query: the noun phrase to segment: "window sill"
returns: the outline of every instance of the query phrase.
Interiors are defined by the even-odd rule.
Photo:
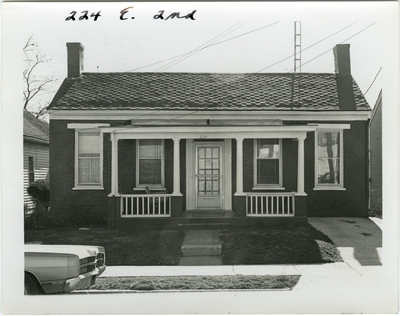
[[[102,186],[75,186],[77,187],[73,187],[72,190],[104,190],[104,187]]]
[[[336,191],[344,191],[347,189],[340,186],[317,186],[316,188],[315,186],[313,190],[318,191],[325,191],[329,190]]]
[[[166,190],[166,188],[161,186],[150,187],[149,185],[149,187],[150,191],[161,190]],[[148,185],[142,185],[144,186],[139,186],[132,189],[135,191],[143,191],[147,189],[145,187]]]
[[[285,190],[285,187],[277,186],[255,186],[257,187],[253,187],[252,190]]]

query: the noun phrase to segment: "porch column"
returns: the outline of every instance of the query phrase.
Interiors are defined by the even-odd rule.
[[[117,194],[118,194],[118,141],[115,136],[115,133],[111,133],[111,138],[112,146],[111,151],[112,149],[111,158],[111,195],[113,196]]]
[[[304,191],[304,139],[306,138],[298,138],[298,166],[297,185],[297,191],[296,195],[306,195]]]
[[[243,138],[236,138],[236,147],[237,151],[236,166],[236,194],[239,195],[243,195],[243,144]]]
[[[179,138],[177,139],[173,139],[174,144],[173,159],[173,194],[180,195],[180,140]]]

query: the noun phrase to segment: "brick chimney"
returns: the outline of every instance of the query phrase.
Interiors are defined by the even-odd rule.
[[[356,108],[355,98],[353,86],[353,79],[351,74],[350,55],[350,44],[338,44],[333,49],[335,65],[335,69],[337,85],[337,89],[339,102],[339,106],[340,110],[354,111]]]
[[[339,75],[340,76],[351,76],[350,55],[350,44],[339,44],[337,45],[336,45],[333,51],[334,52],[335,64],[335,73]]]
[[[83,54],[84,48],[82,44],[80,43],[75,42],[73,43],[67,43],[67,57],[68,75],[67,73],[68,78],[72,78],[79,77],[83,71]]]

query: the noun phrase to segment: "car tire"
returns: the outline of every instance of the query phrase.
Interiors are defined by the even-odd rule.
[[[36,278],[29,274],[25,274],[24,290],[24,294],[27,295],[38,295],[43,293],[43,291],[40,284],[39,283]]]

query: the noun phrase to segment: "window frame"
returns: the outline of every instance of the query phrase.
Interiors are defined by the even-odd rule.
[[[104,136],[102,131],[98,128],[79,128],[75,130],[75,154],[74,161],[75,159],[74,166],[74,190],[100,190],[104,189],[103,184],[103,158],[104,152],[103,154],[104,145],[103,147],[104,140]],[[79,183],[79,134],[82,133],[88,133],[88,132],[92,133],[94,132],[99,133],[100,149],[99,175],[100,179],[99,183],[87,184],[88,183],[82,184]]]
[[[151,188],[149,189],[153,189],[160,190],[165,189],[165,144],[164,139],[136,139],[136,188],[134,189],[139,189],[143,190],[147,186]],[[161,142],[161,158],[160,156],[161,162],[161,183],[159,184],[151,184],[145,183],[141,184],[139,180],[139,173],[140,167],[139,163],[140,147],[140,141],[143,140],[160,140]]]
[[[282,155],[283,157],[282,150],[282,138],[257,138],[253,140],[253,173],[253,190],[261,189],[284,190],[283,183],[283,170]],[[257,174],[258,168],[257,164],[258,156],[258,141],[262,139],[275,139],[279,141],[279,159],[278,157],[279,165],[279,183],[275,184],[261,184],[257,183]]]
[[[29,183],[33,183],[35,180],[35,176],[34,161],[34,157],[30,156],[28,158],[28,181]]]
[[[315,146],[314,155],[314,190],[345,190],[344,181],[344,154],[343,129],[327,128],[319,128],[315,130],[314,143],[314,148]],[[325,133],[338,133],[340,138],[339,155],[339,183],[336,184],[332,183],[318,183],[318,170],[319,166],[318,161],[319,156],[318,155],[318,136],[320,132]]]

